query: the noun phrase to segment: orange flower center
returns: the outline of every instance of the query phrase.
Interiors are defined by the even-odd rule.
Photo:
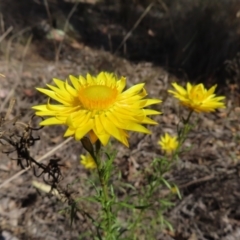
[[[95,85],[93,86],[89,86],[85,88],[80,89],[79,94],[79,99],[84,108],[90,110],[103,110],[107,109],[111,106],[112,106],[115,101],[117,97],[118,92],[116,88],[112,88],[107,86],[101,85]]]

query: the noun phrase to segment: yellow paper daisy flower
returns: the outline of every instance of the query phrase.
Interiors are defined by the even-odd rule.
[[[194,111],[199,113],[202,112],[211,112],[218,108],[225,108],[225,104],[221,101],[226,98],[223,96],[216,97],[214,93],[217,86],[218,85],[215,85],[208,90],[205,88],[203,84],[193,85],[191,83],[187,83],[186,88],[187,89],[185,89],[176,83],[172,83],[172,85],[175,89],[176,91],[169,90],[168,92],[174,95],[174,97],[178,99],[182,105]]]
[[[159,140],[158,143],[164,151],[166,151],[167,154],[171,154],[173,151],[177,149],[179,142],[178,144],[177,137],[173,137],[171,136],[167,133],[165,133],[165,135],[160,138],[160,142]]]
[[[90,154],[86,154],[88,155],[83,155],[79,156],[81,157],[80,163],[87,169],[95,169],[97,166],[94,160]]]
[[[146,93],[143,82],[133,86],[127,90],[123,91],[126,85],[126,78],[122,77],[119,79],[113,74],[102,72],[95,77],[87,74],[86,78],[79,76],[79,78],[72,76],[69,77],[72,85],[70,85],[68,81],[64,81],[56,79],[53,80],[57,86],[47,85],[50,89],[37,88],[37,90],[45,94],[61,104],[51,104],[49,100],[46,105],[38,105],[33,107],[36,111],[36,115],[41,116],[52,116],[39,124],[44,125],[62,124],[69,126],[64,136],[70,136],[74,135],[76,140],[79,140],[88,134],[93,144],[98,138],[104,146],[108,143],[110,136],[112,136],[127,146],[128,146],[128,130],[149,134],[151,132],[141,124],[158,124],[147,116],[152,115],[161,114],[158,111],[144,108],[150,105],[162,102],[158,99],[145,99]]]

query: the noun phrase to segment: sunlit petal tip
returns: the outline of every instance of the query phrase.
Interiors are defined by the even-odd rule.
[[[172,85],[175,89],[175,91],[176,89],[178,93],[182,94],[186,94],[186,90],[175,82],[176,83],[172,83]],[[175,93],[177,92],[170,90],[167,91],[170,93],[176,94]]]
[[[117,82],[118,90],[120,93],[123,91],[126,86],[126,78],[125,77],[121,77],[119,81]]]
[[[64,86],[64,81],[56,78],[53,78],[53,82],[60,88],[60,87]]]
[[[46,119],[41,122],[40,123],[41,126],[54,125],[58,124],[62,124],[64,123],[55,117],[51,117],[51,118]]]
[[[208,91],[209,95],[214,93],[217,87],[217,84],[215,84],[215,85],[211,87]]]
[[[146,90],[144,89],[145,83],[139,83],[137,84],[132,86],[131,88],[133,88],[141,90],[141,89]]]
[[[157,104],[161,103],[163,101],[159,99],[146,99],[146,101],[144,105],[145,107],[150,105]]]
[[[128,149],[129,147],[129,142],[126,140],[121,142],[127,147]]]
[[[45,108],[46,105],[39,105],[35,106],[30,107],[35,110],[42,110],[40,109]]]
[[[122,82],[126,84],[126,77],[122,76],[119,80],[118,82]]]
[[[110,137],[110,135],[108,134],[99,134],[101,135],[97,135],[98,138],[104,147],[105,146],[108,144]]]
[[[190,89],[194,86],[189,82],[187,82],[186,87]]]
[[[146,116],[149,115],[159,115],[163,113],[161,112],[156,110],[148,109],[144,109],[144,113]]]
[[[143,123],[153,125],[158,125],[158,122],[155,121],[147,117],[143,120]]]
[[[37,86],[36,90],[41,92],[47,90],[43,88],[38,88]]]
[[[175,88],[176,86],[180,86],[176,83],[178,82],[172,82],[171,85]]]
[[[82,86],[86,85],[87,81],[83,76],[79,76],[79,81]]]
[[[69,75],[69,79],[71,80],[78,81],[80,79],[78,78],[73,75]]]
[[[186,88],[187,94],[191,94],[191,90],[192,90],[194,86],[191,86],[193,85],[189,82],[187,82]],[[195,87],[197,87],[196,85]]]
[[[64,137],[68,137],[74,135],[75,131],[75,130],[76,129],[72,128],[69,127],[64,134]]]
[[[94,84],[94,77],[88,73],[86,77],[87,83],[90,84]]]

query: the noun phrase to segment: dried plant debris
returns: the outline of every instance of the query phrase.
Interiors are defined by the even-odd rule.
[[[13,108],[15,100],[11,99],[10,104],[5,116],[0,118],[0,143],[2,147],[2,153],[8,155],[10,159],[17,162],[17,164],[21,169],[32,168],[35,177],[40,178],[48,185],[48,192],[52,194],[58,193],[62,200],[66,201],[71,204],[74,202],[71,196],[71,192],[67,188],[65,189],[59,184],[63,177],[61,171],[61,169],[64,165],[60,163],[61,159],[55,157],[50,159],[47,164],[39,162],[33,157],[31,153],[31,149],[37,141],[41,140],[39,136],[38,137],[36,133],[44,127],[33,127],[32,124],[37,117],[34,115],[31,117],[28,123],[21,122],[19,117],[15,117],[10,120],[8,119]]]

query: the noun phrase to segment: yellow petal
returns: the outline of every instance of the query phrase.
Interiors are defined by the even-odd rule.
[[[176,83],[172,83],[172,85],[178,92],[179,93],[182,95],[185,95],[187,93],[185,89]],[[174,91],[169,90],[169,93],[171,91],[172,92]]]
[[[144,109],[143,112],[144,110],[144,115],[156,115],[163,114],[159,111],[158,111],[150,109]]]
[[[163,102],[159,99],[145,99],[147,100],[144,106],[145,107],[153,104],[157,104]]]
[[[125,127],[122,129],[133,131],[139,132],[147,134],[150,134],[151,133],[148,129],[141,125],[136,123],[127,123]]]
[[[107,117],[102,115],[100,116],[100,120],[106,132],[110,135],[111,135],[121,142],[122,142],[122,136],[118,129],[111,121],[109,121]]]
[[[80,86],[79,80],[75,77],[71,75],[70,74],[69,78],[72,84],[77,91],[79,90]]]
[[[41,122],[40,124],[41,126],[52,125],[60,124],[64,124],[65,122],[60,119],[59,119],[55,117],[51,117],[51,118],[46,119]]]
[[[75,139],[78,140],[82,139],[93,127],[93,122],[91,119],[90,121],[85,124],[85,125],[80,128],[77,128],[75,134]]]
[[[66,131],[64,135],[64,137],[66,137],[71,136],[75,134],[75,129],[70,127],[66,130]]]
[[[121,77],[121,78],[117,83],[117,87],[119,92],[121,93],[124,89],[126,85],[126,78],[125,77]]]
[[[57,88],[64,90],[65,89],[64,85],[64,81],[54,78],[53,79],[54,83],[59,87]]]

